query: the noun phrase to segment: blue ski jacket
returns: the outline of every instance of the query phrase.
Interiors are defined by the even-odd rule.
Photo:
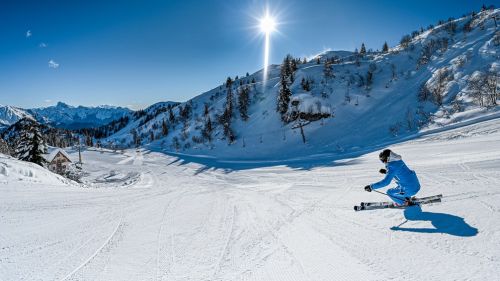
[[[400,156],[395,153],[391,152],[386,167],[387,172],[385,177],[381,181],[371,184],[371,189],[378,189],[386,186],[390,184],[393,178],[395,180],[401,193],[412,194],[416,194],[420,188],[420,184],[415,172],[409,169]]]

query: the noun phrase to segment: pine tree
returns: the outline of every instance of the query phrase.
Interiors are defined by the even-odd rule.
[[[133,145],[134,143],[135,147],[138,147],[141,143],[141,139],[137,132],[138,131],[134,128],[133,128],[130,133],[132,134]]]
[[[168,127],[167,123],[165,119],[163,119],[162,124],[162,134],[163,136],[167,136],[168,134]]]
[[[243,87],[239,92],[238,102],[240,115],[243,121],[244,119],[244,121],[248,120],[249,116],[248,115],[248,108],[250,100],[249,99],[249,91],[250,91],[248,87]]]
[[[366,54],[366,48],[364,43],[362,43],[361,48],[359,52],[360,55],[363,56]]]
[[[328,60],[326,60],[324,64],[324,67],[323,72],[326,79],[334,78],[335,76],[333,70],[333,68],[332,61]]]
[[[210,143],[212,140],[212,130],[213,132],[212,123],[210,117],[211,116],[207,116],[204,127],[202,133],[203,137],[209,141]]]
[[[225,110],[222,116],[221,117],[221,122],[223,126],[224,130],[224,134],[228,139],[229,143],[233,142],[235,138],[231,128],[231,121],[233,114],[233,101],[232,86],[233,82],[229,76],[226,81],[226,89],[227,94],[226,99],[226,105]]]
[[[358,49],[356,48],[354,52],[354,58],[356,66],[358,66],[359,68],[360,64],[360,55]]]
[[[303,90],[308,91],[312,90],[311,89],[311,82],[308,77],[308,79],[303,78],[301,81],[301,85]]]
[[[175,116],[171,107],[169,110],[169,120],[171,124],[174,124],[175,122]]]
[[[407,48],[409,45],[411,41],[411,36],[409,35],[405,35],[401,38],[400,43],[402,48]]]
[[[204,106],[204,116],[207,116],[209,113],[209,108],[208,104],[205,103]]]
[[[293,74],[298,68],[297,64],[298,64],[296,59],[293,59],[290,55],[290,75],[292,83],[293,83],[294,77],[293,79]]]
[[[294,72],[298,69],[296,61],[289,53],[285,58],[282,65],[282,70],[284,67],[284,72],[287,78],[289,79],[291,85],[294,81]]]
[[[47,152],[47,146],[45,140],[43,139],[39,124],[34,121],[25,119],[26,121],[23,125],[21,129],[19,138],[15,146],[14,155],[17,158],[21,160],[30,162],[35,163],[42,166],[46,161],[42,155]]]
[[[386,41],[383,46],[382,51],[383,53],[387,53],[389,51],[389,47]]]
[[[292,93],[289,88],[289,84],[291,84],[290,75],[291,75],[289,55],[287,55],[283,61],[280,71],[280,86],[278,98],[277,103],[277,110],[281,115],[282,122],[287,120],[286,114],[288,110],[288,107]]]

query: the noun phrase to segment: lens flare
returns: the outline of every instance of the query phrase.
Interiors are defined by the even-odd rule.
[[[273,17],[270,16],[268,12],[266,12],[266,16],[260,19],[260,29],[265,35],[264,57],[264,67],[263,78],[264,84],[267,79],[267,75],[269,62],[270,46],[270,33],[276,30],[276,23]]]

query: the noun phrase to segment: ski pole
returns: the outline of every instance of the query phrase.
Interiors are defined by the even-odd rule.
[[[372,189],[372,191],[374,191],[378,193],[382,194],[395,199],[401,200],[405,200],[405,198],[402,198],[390,195],[386,193],[382,192]]]

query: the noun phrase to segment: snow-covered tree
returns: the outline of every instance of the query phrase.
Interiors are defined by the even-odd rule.
[[[486,73],[485,82],[486,93],[487,99],[487,103],[489,106],[493,106],[497,105],[497,101],[500,97],[500,88],[499,90],[500,85],[499,81],[500,77],[498,72],[494,71],[489,71]]]
[[[445,94],[447,82],[448,83],[452,77],[446,67],[440,69],[434,74],[430,84],[427,84],[426,88],[429,92],[433,102],[438,105],[442,105],[443,101],[443,98]]]
[[[169,108],[169,120],[171,124],[174,124],[175,122],[175,116],[173,112],[173,109],[171,108]]]
[[[366,48],[364,43],[362,43],[361,48],[359,52],[360,55],[363,56],[366,54]]]
[[[289,87],[290,84],[293,83],[293,73],[290,66],[290,60],[291,56],[287,55],[284,59],[280,71],[280,85],[277,103],[277,110],[281,115],[282,121],[286,121],[286,114],[288,110],[290,100],[292,93]]]
[[[307,78],[302,78],[301,83],[302,89],[305,91],[311,91],[311,85],[312,81],[309,78],[305,79]]]
[[[499,97],[499,76],[497,72],[493,71],[489,71],[486,73],[478,71],[469,78],[468,83],[468,90],[470,94],[474,100],[477,105],[486,107],[493,106],[497,105],[497,100]]]
[[[411,41],[411,36],[409,35],[405,35],[401,38],[400,43],[401,47],[403,48],[407,48],[409,45]]]
[[[19,137],[16,142],[14,150],[14,156],[21,160],[30,162],[35,163],[42,166],[46,161],[43,156],[47,151],[47,146],[40,129],[40,125],[35,121],[26,119],[26,121],[23,125],[19,133]]]
[[[249,94],[250,91],[248,87],[242,87],[239,92],[238,101],[238,105],[241,118],[245,121],[249,119],[248,112],[248,108],[250,103]]]
[[[202,136],[210,142],[212,141],[212,133],[213,129],[211,119],[209,115],[208,115],[205,122],[204,127],[202,131]]]
[[[163,136],[167,136],[168,134],[168,127],[167,123],[165,119],[163,119],[162,122],[162,134]]]
[[[11,155],[11,151],[12,152],[10,147],[7,143],[6,141],[1,138],[0,139],[0,153],[3,154],[7,155]]]
[[[330,79],[335,77],[333,69],[332,61],[328,60],[326,60],[324,64],[324,66],[323,73],[326,80]]]
[[[226,99],[226,103],[224,112],[221,117],[220,122],[222,125],[224,129],[224,136],[227,138],[229,143],[231,143],[235,140],[235,136],[233,130],[232,132],[231,124],[233,113],[233,99],[232,86],[233,82],[229,76],[226,81],[226,90],[227,94]]]
[[[387,43],[388,42],[384,42],[384,44],[382,48],[382,52],[385,53],[387,53],[389,51],[389,47]]]
[[[136,129],[134,127],[130,132],[132,136],[133,145],[136,147],[140,146],[141,142],[141,138],[138,133]]]

